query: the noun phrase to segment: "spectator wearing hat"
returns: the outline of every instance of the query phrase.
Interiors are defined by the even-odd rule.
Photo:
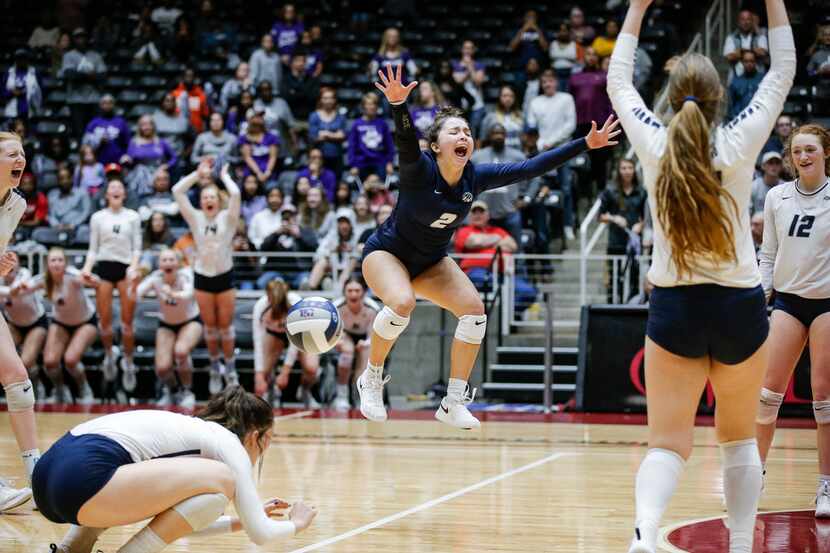
[[[118,162],[126,152],[128,147],[130,130],[125,119],[115,114],[115,98],[110,94],[104,94],[99,101],[99,114],[87,124],[82,140],[83,144],[92,146],[98,160],[105,165]]]
[[[762,168],[762,175],[758,177],[752,182],[750,208],[750,215],[759,212],[763,214],[765,201],[767,193],[774,187],[785,182],[781,177],[783,169],[783,160],[781,154],[775,151],[769,151],[762,155],[761,170]]]
[[[5,86],[3,90],[3,97],[5,101],[4,116],[8,118],[20,118],[27,119],[40,111],[42,100],[42,94],[35,69],[30,65],[31,55],[27,49],[19,49],[14,52],[14,64],[10,67],[5,76]]]
[[[729,100],[729,106],[728,119],[731,120],[738,116],[750,103],[760,84],[763,78],[763,73],[758,70],[755,51],[749,50],[743,50],[741,54],[740,62],[743,67],[742,74],[734,77],[729,84],[728,90]]]
[[[285,204],[280,211],[281,225],[262,242],[260,251],[292,253],[310,253],[316,251],[318,243],[316,235],[312,228],[299,224],[297,209],[293,204]],[[265,277],[281,276],[295,289],[299,288],[301,283],[306,280],[311,267],[310,258],[303,256],[293,256],[286,258],[268,258],[263,269],[263,275],[258,281],[259,287],[264,289],[264,284],[268,281]]]
[[[313,268],[306,284],[306,289],[314,290],[318,289],[326,273],[334,269],[333,262],[339,270],[339,280],[334,289],[342,289],[345,282],[357,266],[357,241],[359,237],[355,231],[355,214],[351,208],[343,207],[337,210],[335,217],[336,224],[322,239],[317,249]]]
[[[269,34],[264,34],[261,40],[261,47],[253,52],[249,61],[250,69],[250,77],[253,83],[254,87],[259,87],[262,82],[269,82],[271,86],[272,90],[279,90],[282,79],[282,62],[279,55],[275,50],[273,37]]]
[[[187,106],[189,112],[190,124],[197,133],[203,132],[205,120],[209,114],[209,107],[206,94],[202,87],[196,83],[196,78],[194,70],[188,67],[184,71],[182,78],[178,85],[172,92],[177,101],[176,106]]]
[[[100,53],[88,48],[88,36],[85,30],[79,27],[73,31],[72,36],[74,48],[64,55],[58,77],[64,79],[67,84],[67,103],[70,109],[73,132],[80,134],[85,129],[88,122],[93,118],[96,104],[101,100],[101,81],[105,76],[107,68]]]
[[[51,189],[48,194],[48,212],[47,221],[50,226],[59,230],[69,230],[76,229],[80,226],[87,223],[92,212],[92,201],[89,193],[78,187],[73,185],[73,176],[69,168],[65,167],[58,171],[58,187]]]

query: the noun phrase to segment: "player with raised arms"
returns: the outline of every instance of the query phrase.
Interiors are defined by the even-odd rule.
[[[401,81],[401,67],[389,67],[387,72],[379,71],[380,82],[374,83],[392,105],[400,164],[400,196],[393,213],[366,242],[363,254],[362,271],[368,285],[385,305],[373,322],[368,367],[357,380],[362,414],[370,420],[383,421],[388,417],[383,403],[383,386],[389,380],[382,375],[385,358],[408,324],[418,295],[453,313],[459,319],[451,349],[451,371],[447,393],[436,412],[437,419],[456,428],[475,429],[481,424],[466,408],[476,393],[469,394],[468,379],[487,329],[484,306],[474,285],[447,253],[453,233],[464,222],[472,203],[481,192],[543,175],[589,149],[618,144],[613,139],[620,132],[610,116],[599,131],[595,122],[589,135],[520,163],[474,164],[469,161],[475,147],[470,126],[458,108],[442,108],[427,133],[429,151],[421,152],[415,127],[405,103],[411,91],[418,85],[417,80],[404,86]]]

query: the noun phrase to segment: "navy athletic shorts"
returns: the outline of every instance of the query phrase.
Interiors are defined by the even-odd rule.
[[[830,298],[820,299],[810,299],[787,293],[776,292],[773,309],[783,311],[798,319],[808,330],[816,318],[826,313],[830,312]]]
[[[396,257],[405,267],[409,273],[411,279],[414,279],[431,267],[437,264],[446,256],[446,252],[441,252],[437,255],[431,256],[426,256],[415,251],[411,247],[407,248],[402,244],[384,239],[376,232],[366,241],[363,251],[363,260],[372,252],[378,250],[387,251]]]
[[[652,341],[672,353],[686,358],[698,358],[708,355],[718,362],[731,365],[741,363],[753,355],[763,344],[769,334],[769,323],[764,292],[761,286],[753,288],[734,288],[711,284],[661,288],[656,286],[650,296],[647,335]]]
[[[119,467],[134,462],[128,452],[119,444],[110,438],[97,434],[89,434],[75,436],[68,432],[47,450],[35,466],[32,477],[32,490],[37,507],[48,520],[60,524],[69,523],[79,525],[77,515],[82,506],[105,486]]]

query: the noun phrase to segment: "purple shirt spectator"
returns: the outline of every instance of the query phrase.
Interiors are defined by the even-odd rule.
[[[332,170],[324,168],[319,176],[313,176],[308,167],[305,167],[296,174],[296,181],[305,176],[308,179],[312,187],[322,188],[329,202],[334,202],[335,198],[335,192],[337,184],[337,178],[335,174]]]
[[[612,112],[612,107],[606,90],[607,82],[606,73],[600,70],[586,70],[570,77],[568,90],[574,98],[576,108],[578,125],[590,125],[592,120],[600,124],[605,121]]]
[[[173,149],[165,139],[158,138],[153,141],[141,144],[134,139],[130,140],[127,150],[127,155],[132,159],[134,164],[139,164],[154,167],[165,163],[169,166],[174,166],[177,161],[177,157]]]
[[[21,66],[15,64],[6,72],[2,96],[5,102],[4,116],[8,118],[20,117],[25,119],[41,110],[42,94],[35,69],[27,65]],[[21,91],[16,97],[15,91]]]
[[[120,116],[105,117],[99,116],[92,119],[86,127],[82,143],[91,145],[95,150],[97,160],[106,165],[110,163],[118,163],[128,149],[130,132],[127,122]]]
[[[348,136],[348,162],[351,167],[364,168],[372,166],[380,166],[393,161],[395,151],[392,133],[386,121],[380,117],[370,120],[360,118],[354,122]]]
[[[425,137],[429,128],[432,124],[439,109],[437,105],[432,107],[416,107],[410,110],[413,123],[417,130],[419,138]]]
[[[251,155],[255,162],[262,172],[266,172],[269,158],[269,148],[273,145],[280,146],[280,139],[275,135],[269,132],[265,132],[260,142],[252,142],[244,134],[239,137],[238,144],[240,148],[244,145],[251,145]],[[250,170],[247,166],[244,169],[244,176],[251,174]]]
[[[278,20],[273,26],[270,32],[273,38],[277,52],[281,55],[291,55],[300,39],[304,29],[304,25],[298,21],[290,25]]]

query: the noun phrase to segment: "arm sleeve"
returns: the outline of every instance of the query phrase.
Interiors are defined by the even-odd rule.
[[[388,125],[385,125],[384,134],[384,138],[385,150],[387,155],[386,162],[389,163],[394,163],[394,161],[396,150],[394,141],[392,133]],[[419,149],[419,155],[420,153],[420,147]]]
[[[482,164],[475,167],[476,178],[479,184],[479,192],[511,184],[543,175],[560,166],[569,160],[588,150],[588,146],[585,138],[579,138],[562,146],[542,153],[528,160],[514,163],[492,164]]]
[[[399,154],[400,164],[413,164],[418,162],[421,158],[421,154],[416,131],[406,104],[402,103],[403,104],[391,105],[393,117],[395,122],[395,141]]]
[[[777,233],[775,225],[774,201],[771,194],[767,196],[764,207],[764,223],[763,242],[759,252],[759,267],[761,275],[762,286],[766,296],[768,299],[773,289],[775,259],[777,255],[778,245]]]
[[[173,195],[180,209],[180,213],[191,228],[196,225],[196,210],[191,203],[187,193],[199,177],[195,171],[190,174],[182,178],[172,189]]]
[[[265,330],[262,318],[268,304],[267,296],[262,296],[254,305],[252,316],[252,327],[254,351],[254,367],[255,373],[266,372],[264,357],[264,338]]]

